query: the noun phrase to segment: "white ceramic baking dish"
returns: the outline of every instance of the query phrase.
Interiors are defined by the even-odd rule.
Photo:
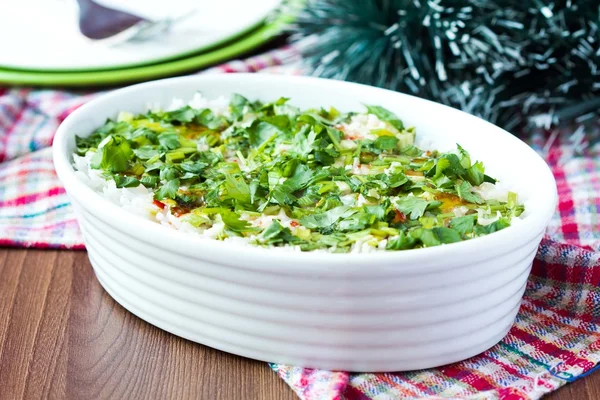
[[[186,77],[150,82],[114,91],[84,105],[67,118],[60,127],[54,141],[55,168],[74,205],[93,267],[101,284],[114,299],[137,316],[173,334],[225,351],[260,360],[320,368],[359,371],[397,371],[432,367],[462,360],[488,349],[504,337],[516,316],[535,253],[557,203],[556,185],[549,167],[531,148],[507,132],[487,122],[451,108],[403,94],[356,84],[312,78],[246,74],[232,74]],[[191,99],[196,90],[208,98],[239,93],[251,99],[271,100],[284,96],[300,107],[334,106],[344,111],[361,110],[363,104],[376,104],[388,108],[417,129],[417,136],[432,142],[435,149],[450,150],[459,142],[476,159],[484,161],[488,172],[516,192],[525,203],[524,223],[469,241],[416,250],[359,254],[290,253],[248,246],[241,247],[172,230],[132,214],[101,197],[77,178],[71,165],[75,135],[87,135],[119,111],[144,112],[149,103],[167,106],[173,98]]]

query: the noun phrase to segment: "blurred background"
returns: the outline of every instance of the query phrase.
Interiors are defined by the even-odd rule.
[[[245,53],[269,41],[281,30],[283,19],[272,14],[281,6],[281,0],[258,0],[249,2],[237,0],[208,1],[174,0],[168,2],[156,0],[143,1],[135,0],[125,2],[112,0],[23,0],[3,2],[0,6],[0,32],[5,39],[0,42],[0,81],[9,84],[80,86],[114,85],[146,80],[193,71]]]
[[[463,110],[496,124],[524,139],[536,137],[546,153],[558,137],[566,147],[566,156],[578,154],[598,144],[600,107],[600,9],[597,0],[535,0],[527,2],[512,0],[205,0],[13,0],[0,3],[0,82],[3,92],[17,88],[33,90],[29,96],[42,94],[34,90],[43,87],[55,89],[53,102],[63,109],[62,119],[71,110],[95,93],[133,83],[192,73],[253,72],[313,75],[368,84],[419,96]],[[8,139],[0,141],[0,158],[12,159],[25,151],[47,146],[52,135],[53,124],[45,135],[36,134],[32,145],[14,148]],[[1,99],[6,104],[23,102],[22,96],[13,93]],[[19,114],[9,106],[5,115]],[[14,122],[8,117],[6,127]]]
[[[456,107],[495,123],[518,135],[559,127],[570,131],[569,139],[576,152],[597,141],[599,108],[600,14],[597,0],[562,1],[540,0],[525,2],[510,0],[255,0],[172,0],[168,2],[157,0],[21,0],[1,2],[0,11],[0,84],[15,85],[94,88],[120,85],[201,71],[220,63],[264,53],[266,57],[236,67],[242,70],[309,74],[364,83],[409,93]],[[276,49],[282,50],[276,54],[267,53]]]

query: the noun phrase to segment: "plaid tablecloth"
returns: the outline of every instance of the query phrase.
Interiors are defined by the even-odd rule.
[[[518,317],[507,337],[498,345],[482,354],[465,361],[439,368],[405,373],[367,374],[314,370],[284,365],[270,365],[302,399],[415,399],[419,398],[492,399],[535,399],[593,371],[600,361],[600,147],[591,147],[583,154],[575,153],[566,133],[535,133],[526,139],[548,162],[557,180],[559,204],[538,253]],[[22,247],[84,249],[80,232],[68,199],[53,169],[50,146],[57,127],[72,110],[99,94],[0,87],[0,245]],[[293,47],[286,47],[242,61],[233,61],[201,73],[248,72],[298,74],[303,72],[297,63],[301,58]]]

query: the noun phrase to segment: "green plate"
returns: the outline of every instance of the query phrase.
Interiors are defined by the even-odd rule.
[[[162,63],[136,67],[102,71],[64,72],[47,72],[16,70],[0,68],[0,84],[46,86],[66,86],[70,87],[83,86],[106,86],[150,80],[168,76],[176,75],[196,70],[221,62],[249,51],[259,46],[280,33],[285,25],[291,21],[291,16],[283,13],[269,23],[261,26],[248,34],[222,46],[197,55]]]

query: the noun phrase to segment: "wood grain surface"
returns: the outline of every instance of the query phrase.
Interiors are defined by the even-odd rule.
[[[85,252],[6,249],[0,249],[0,399],[166,399],[297,399],[291,389],[264,363],[231,355],[181,339],[151,326],[129,313],[116,303],[105,293],[96,279]],[[591,375],[564,387],[545,398],[553,400],[600,400],[600,373]]]

